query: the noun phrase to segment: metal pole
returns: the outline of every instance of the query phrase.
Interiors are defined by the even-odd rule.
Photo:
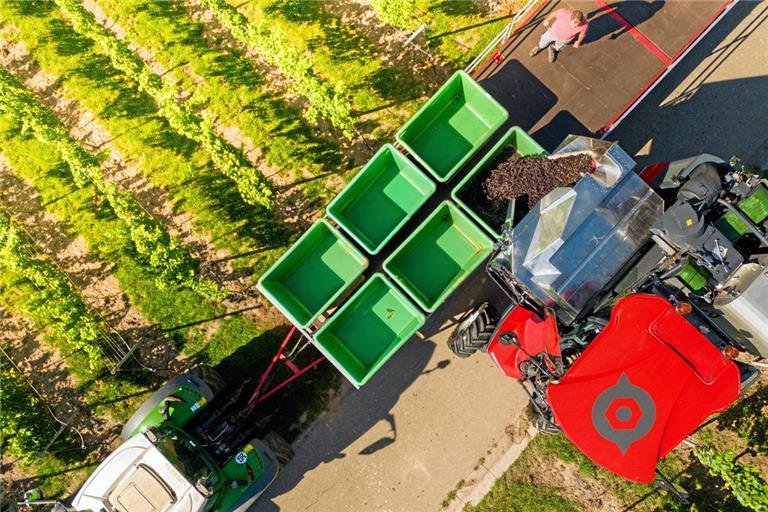
[[[529,12],[538,4],[543,0],[529,0],[523,8],[515,14],[511,22],[506,25],[471,63],[465,69],[466,74],[471,74],[474,69],[482,63],[485,59],[497,46],[505,41],[511,36],[514,29],[516,29],[519,22],[526,17]]]

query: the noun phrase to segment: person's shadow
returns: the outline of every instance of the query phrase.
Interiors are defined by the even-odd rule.
[[[633,0],[629,1],[618,1],[608,4],[607,8],[598,8],[586,14],[590,24],[584,44],[595,42],[607,36],[611,39],[615,39],[627,32],[628,28],[623,25],[612,16],[612,12],[617,14],[636,27],[654,16],[665,4],[666,0]]]

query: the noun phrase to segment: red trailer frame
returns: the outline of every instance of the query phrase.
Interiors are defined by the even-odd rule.
[[[293,325],[277,350],[277,351],[248,401],[246,407],[259,404],[299,377],[303,375],[326,359],[325,356],[321,355],[313,360],[308,364],[302,366],[294,359],[312,342],[304,333],[300,331]],[[267,384],[269,378],[278,361],[282,361],[287,368],[291,371],[291,375],[276,385],[269,387]],[[286,352],[286,347],[297,332],[299,334],[299,338],[294,344],[291,349]]]
[[[556,0],[531,0],[500,33],[484,51],[487,56],[483,61],[476,59],[465,70],[481,83],[516,58],[533,76],[540,77],[547,72],[546,66],[536,68],[537,61],[527,56],[528,45],[522,42],[529,39],[534,29],[540,29],[541,13],[547,8],[549,12],[562,5],[585,10],[591,6],[596,8],[590,14],[595,18],[603,14],[609,17],[635,41],[649,52],[662,65],[639,90],[635,89],[615,87],[608,81],[602,80],[599,84],[590,83],[589,88],[595,92],[594,96],[617,95],[626,95],[619,110],[605,111],[604,120],[600,126],[592,128],[592,134],[604,138],[649,94],[732,8],[738,0],[712,0],[708,2],[678,1],[673,6],[678,11],[667,15],[661,8],[657,17],[678,21],[675,17],[685,19],[680,13],[687,8],[700,14],[703,8],[706,14],[713,13],[702,26],[695,26],[695,19],[679,27],[679,33],[673,34],[656,30],[656,34],[648,35],[646,26],[655,22],[646,19],[639,28],[618,11],[621,2],[608,3],[604,0],[571,0],[567,3]],[[640,75],[642,71],[640,62],[644,56],[628,52],[631,58],[622,60],[630,74]],[[569,87],[563,87],[558,96],[561,101],[561,108],[569,106]],[[591,58],[588,63],[594,69],[600,69],[600,58]],[[592,112],[601,108],[599,101],[589,105]],[[681,33],[689,38],[681,45],[677,38]],[[574,99],[571,103],[584,102],[584,95]],[[583,58],[574,54],[566,56],[573,60]],[[620,39],[611,42],[614,50]],[[518,104],[525,104],[525,100],[518,98]],[[625,46],[630,38],[623,38]],[[604,67],[611,69],[611,63]],[[580,53],[592,45],[587,45]],[[497,96],[493,90],[488,91]],[[531,127],[522,127],[527,130]]]

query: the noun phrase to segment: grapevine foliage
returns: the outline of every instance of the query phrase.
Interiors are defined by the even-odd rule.
[[[86,354],[92,371],[103,365],[103,355],[99,345],[102,337],[99,321],[79,291],[75,289],[68,277],[51,261],[35,257],[35,247],[22,231],[12,225],[8,217],[0,213],[0,269],[10,269],[31,282],[39,291],[33,301],[35,312],[48,321],[52,334],[74,351],[81,350]]]
[[[85,151],[79,143],[70,137],[66,129],[56,116],[23,87],[13,75],[0,68],[0,110],[18,120],[22,125],[22,130],[31,132],[38,140],[53,146],[60,152],[70,171],[74,181],[80,188],[90,183],[105,197],[110,207],[126,227],[136,252],[158,274],[156,280],[159,287],[177,285],[189,288],[208,298],[222,299],[226,292],[208,280],[197,280],[195,276],[198,264],[181,245],[179,241],[170,235],[164,225],[145,211],[132,195],[120,190],[115,185],[105,181],[103,172],[95,157]]]
[[[43,402],[31,392],[20,374],[8,365],[0,365],[0,402],[3,410],[0,416],[0,450],[20,458],[30,460],[41,450],[45,448],[56,433],[56,428]]]
[[[710,473],[723,479],[726,485],[741,504],[758,512],[768,512],[768,485],[762,477],[758,467],[748,464],[741,464],[736,461],[734,451],[730,450],[724,453],[720,453],[710,447],[700,447],[695,450],[696,456],[703,465],[707,467]]]
[[[418,23],[415,13],[416,8],[415,4],[415,0],[371,0],[371,5],[379,19],[385,23],[392,26],[403,29],[414,29]]]
[[[235,183],[241,196],[246,203],[270,209],[274,206],[273,198],[274,194],[271,184],[259,171],[248,165],[240,152],[223,138],[217,135],[211,122],[198,116],[185,104],[178,102],[176,88],[156,74],[132,51],[125,42],[97,22],[93,14],[82,6],[79,0],[56,0],[56,3],[78,33],[96,42],[109,57],[113,66],[133,79],[141,90],[153,98],[157,105],[160,113],[176,132],[200,144],[209,155],[216,168]]]
[[[236,39],[259,55],[291,80],[295,92],[307,99],[309,105],[307,114],[311,121],[315,121],[319,115],[328,120],[348,138],[353,138],[355,134],[354,122],[352,118],[352,105],[348,98],[349,94],[341,84],[331,85],[315,74],[312,68],[312,62],[293,47],[290,40],[272,26],[266,20],[258,19],[250,21],[225,0],[200,0],[201,5],[210,9],[217,19],[232,35]]]

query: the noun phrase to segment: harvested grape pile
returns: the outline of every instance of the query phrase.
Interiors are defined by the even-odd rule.
[[[517,153],[514,148],[508,148],[495,158],[492,163],[475,175],[468,185],[458,192],[458,197],[489,226],[496,230],[500,230],[506,218],[507,208],[509,201],[503,199],[489,200],[484,189],[484,182],[490,174],[491,170]]]
[[[521,157],[516,153],[492,170],[489,177],[483,182],[483,187],[488,200],[493,201],[504,199],[510,200],[516,198],[527,196],[529,208],[533,206],[544,196],[555,188],[570,185],[577,181],[582,174],[590,172],[592,165],[592,159],[587,155],[576,155],[554,159],[538,156],[529,156]]]

